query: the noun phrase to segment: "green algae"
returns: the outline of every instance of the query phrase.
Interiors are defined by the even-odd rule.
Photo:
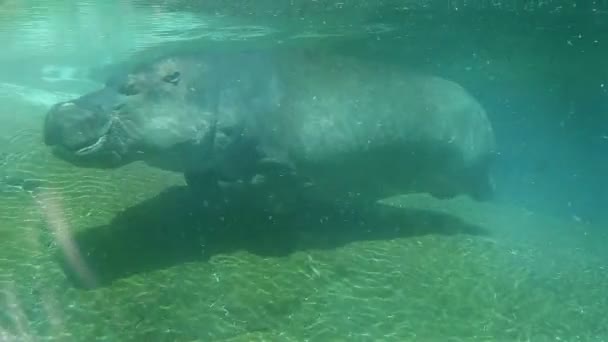
[[[290,219],[234,208],[215,216],[204,215],[184,190],[181,175],[153,170],[140,164],[113,171],[78,169],[53,158],[41,145],[36,120],[18,122],[28,133],[2,147],[4,152],[19,156],[8,167],[26,171],[43,182],[38,190],[0,195],[0,336],[19,340],[96,341],[439,341],[600,341],[608,335],[606,287],[608,272],[602,247],[607,239],[596,230],[575,221],[565,222],[509,206],[476,203],[463,198],[440,202],[421,195],[388,199],[378,213],[337,213],[319,208]],[[83,283],[82,275],[70,260],[62,233],[78,248],[78,258],[95,278],[92,283]],[[66,227],[59,231],[49,218],[49,207],[59,208]]]

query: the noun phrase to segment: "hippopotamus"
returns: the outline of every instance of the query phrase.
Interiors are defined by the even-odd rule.
[[[240,51],[203,51],[161,56],[119,70],[108,76],[102,88],[71,100],[54,104],[45,116],[44,141],[61,158],[81,167],[116,168],[137,161],[142,161],[154,167],[184,173],[188,185],[202,195],[220,192],[236,187],[272,197],[282,190],[288,199],[304,195],[323,200],[356,199],[376,201],[390,196],[408,193],[427,193],[440,198],[468,195],[479,200],[491,199],[492,189],[490,169],[495,143],[492,125],[482,105],[459,84],[440,77],[418,73],[400,66],[339,54],[295,51],[244,50]]]

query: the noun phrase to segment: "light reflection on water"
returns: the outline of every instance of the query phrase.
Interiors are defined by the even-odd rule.
[[[241,41],[268,38],[281,41],[297,38],[321,38],[347,36],[362,34],[381,34],[393,30],[389,25],[372,21],[364,10],[352,11],[343,10],[336,14],[323,15],[323,10],[305,18],[292,17],[287,24],[280,15],[252,16],[229,16],[217,11],[205,12],[171,11],[158,5],[139,5],[131,1],[77,1],[65,3],[44,3],[37,5],[30,1],[20,2],[10,1],[0,6],[0,39],[3,45],[3,53],[0,60],[19,60],[25,57],[36,58],[43,54],[46,59],[76,60],[91,59],[108,62],[123,57],[128,53],[162,43],[198,39],[213,41]]]
[[[2,49],[0,56],[0,97],[14,97],[36,105],[46,106],[69,97],[76,93],[99,86],[86,75],[88,69],[121,61],[138,52],[157,46],[190,41],[199,44],[258,42],[269,41],[273,44],[280,44],[290,40],[299,43],[350,36],[388,33],[395,29],[391,25],[369,21],[364,8],[354,11],[344,8],[333,8],[341,14],[353,14],[349,16],[337,16],[332,12],[328,15],[319,9],[307,14],[306,20],[284,5],[271,4],[266,8],[262,6],[257,16],[242,9],[246,15],[232,16],[228,7],[226,11],[210,8],[203,12],[169,9],[165,6],[123,0],[105,1],[65,1],[53,2],[8,0],[0,4],[0,42]],[[286,23],[283,16],[272,14],[274,9],[285,12],[293,12]]]

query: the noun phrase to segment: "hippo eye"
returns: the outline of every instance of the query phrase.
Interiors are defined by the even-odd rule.
[[[126,105],[125,103],[121,103],[121,104],[116,105],[114,108],[115,111],[119,111],[123,109]]]
[[[134,83],[127,83],[127,84],[120,86],[118,90],[121,94],[129,96],[136,95],[139,93],[139,90]]]
[[[180,77],[180,72],[174,72],[174,73],[167,75],[164,78],[163,76],[163,81],[169,83],[176,85],[179,83]]]

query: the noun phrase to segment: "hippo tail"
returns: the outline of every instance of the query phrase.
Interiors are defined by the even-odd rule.
[[[495,182],[491,171],[491,167],[494,156],[489,156],[481,161],[474,167],[472,169],[469,175],[469,195],[476,201],[484,202],[492,200],[495,196]]]
[[[470,196],[475,200],[480,202],[484,202],[491,201],[495,196],[495,183],[493,178],[491,174],[486,174],[474,184]]]

